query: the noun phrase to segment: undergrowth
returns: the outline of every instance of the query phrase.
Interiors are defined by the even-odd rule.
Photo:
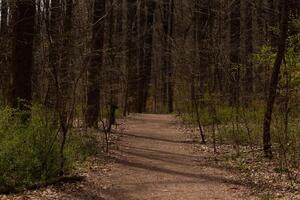
[[[52,112],[44,108],[43,106],[35,105],[30,108],[31,114],[29,119],[24,120],[24,116],[28,115],[25,111],[4,107],[0,108],[0,192],[8,190],[12,188],[22,188],[38,182],[45,182],[48,180],[59,176],[60,168],[60,155],[61,135],[57,120]],[[91,138],[83,138],[75,131],[71,129],[67,138],[67,143],[64,150],[65,163],[64,172],[67,174],[71,173],[74,168],[75,161],[80,161],[92,154],[96,153],[96,147],[95,140]]]

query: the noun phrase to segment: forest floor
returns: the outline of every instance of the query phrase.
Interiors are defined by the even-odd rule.
[[[40,190],[27,192],[23,194],[4,196],[0,197],[0,199],[53,199],[62,200],[66,199],[79,200],[141,200],[145,199],[170,200],[201,200],[218,199],[222,200],[247,199],[263,199],[256,194],[251,187],[243,182],[238,172],[213,164],[214,161],[208,161],[206,158],[212,155],[204,151],[195,151],[195,141],[181,131],[179,123],[174,116],[170,115],[133,115],[126,119],[125,125],[125,130],[118,133],[117,148],[111,150],[108,158],[94,158],[89,161],[90,165],[83,170],[86,177],[85,181],[81,183],[66,184],[48,187]]]

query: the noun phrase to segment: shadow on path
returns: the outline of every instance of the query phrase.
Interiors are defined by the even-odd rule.
[[[225,183],[235,185],[244,185],[239,181],[237,181],[232,179],[226,178],[219,176],[215,176],[211,175],[194,173],[182,172],[155,166],[146,165],[141,163],[130,161],[118,158],[115,158],[115,161],[120,164],[126,166],[135,168],[142,169],[149,171],[149,173],[153,172],[157,172],[169,175],[180,176],[197,180],[197,182],[208,182]]]
[[[162,138],[153,137],[149,136],[144,136],[133,134],[125,133],[121,133],[118,135],[136,138],[141,139],[153,140],[155,141],[164,142],[178,144],[190,144],[197,143],[197,141],[183,141],[173,140]]]

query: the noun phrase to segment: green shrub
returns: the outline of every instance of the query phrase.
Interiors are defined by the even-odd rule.
[[[0,109],[0,185],[16,188],[30,185],[36,182],[45,181],[59,175],[60,167],[60,132],[53,113],[48,111],[41,106],[33,106],[31,109],[31,118],[24,123],[24,112],[7,107]],[[65,172],[69,172],[70,171],[78,153],[80,143],[76,144],[74,139],[68,136],[67,144],[64,152],[66,161]]]

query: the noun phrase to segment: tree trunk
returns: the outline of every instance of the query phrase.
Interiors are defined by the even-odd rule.
[[[140,58],[140,72],[139,99],[139,105],[138,109],[139,113],[146,112],[147,108],[148,93],[149,91],[151,78],[153,49],[153,26],[155,14],[156,2],[152,1],[147,1],[144,6],[146,7],[146,10],[141,11],[141,19],[140,24],[141,22],[141,27],[143,27],[143,33],[142,31],[143,36],[143,40],[141,43],[140,52],[141,50],[140,56],[141,54],[142,58]],[[146,12],[147,16],[143,16]]]
[[[0,100],[0,104],[2,103],[6,104],[7,96],[8,79],[7,72],[8,70],[6,66],[7,66],[7,55],[6,51],[7,47],[7,43],[6,38],[7,40],[8,27],[7,23],[8,15],[8,5],[7,0],[2,0],[1,5],[1,12],[0,21],[1,21],[0,28],[0,52],[1,50],[0,57],[0,72],[1,70],[0,79],[0,95],[1,93]]]
[[[128,113],[131,111],[135,111],[136,113],[138,106],[137,107],[138,85],[138,79],[137,58],[138,50],[137,52],[138,45],[137,40],[138,36],[137,23],[137,0],[128,0],[127,3],[127,34],[126,39],[127,53],[126,57],[127,81],[127,90],[126,99],[125,97],[126,102],[124,103],[125,107],[124,113]]]
[[[88,66],[88,83],[87,102],[86,125],[89,127],[96,127],[98,123],[99,114],[100,106],[100,74],[103,62],[103,57],[104,35],[104,30],[105,24],[104,26],[105,8],[105,0],[95,0],[94,7],[93,25],[92,46],[92,50]]]
[[[165,82],[164,95],[166,99],[163,101],[167,102],[167,112],[172,113],[174,109],[173,106],[173,96],[174,94],[173,89],[174,89],[173,72],[174,70],[172,60],[172,44],[173,32],[174,10],[174,0],[164,0],[163,3],[163,20],[164,42],[164,57],[163,55],[164,61],[164,68],[163,72],[164,72],[163,76],[165,76]]]
[[[34,2],[31,0],[17,0],[16,2],[15,19],[13,48],[12,61],[12,91],[11,102],[13,107],[20,107],[21,109],[25,109],[27,104],[31,103],[32,95],[32,83],[31,76],[32,78],[33,56],[33,48],[35,20],[35,13],[36,11]]]
[[[278,44],[278,49],[276,59],[274,65],[270,83],[269,91],[269,95],[266,104],[266,105],[263,128],[263,137],[264,153],[267,158],[272,158],[272,150],[271,137],[270,128],[271,126],[273,109],[277,93],[277,88],[279,80],[280,71],[282,62],[285,56],[286,42],[288,35],[288,5],[289,1],[287,0],[281,0],[281,17],[280,34],[280,38]]]
[[[252,12],[253,8],[252,6],[252,2],[246,1],[245,2],[245,19],[244,17],[245,23],[244,32],[245,34],[244,39],[245,51],[244,60],[244,64],[246,68],[245,73],[245,89],[246,101],[249,102],[251,97],[252,97],[254,87],[253,86],[253,79],[254,81],[253,72],[253,64],[251,61],[251,57],[253,53],[253,30],[252,32],[253,26],[253,19]]]
[[[8,9],[8,5],[7,0],[2,0],[1,3],[1,27],[0,25],[1,31],[0,30],[1,34],[2,36],[2,34],[7,32],[7,25]]]
[[[230,57],[231,67],[230,72],[231,84],[230,88],[231,92],[231,97],[230,101],[231,105],[237,105],[239,104],[240,90],[240,41],[240,29],[241,25],[240,20],[241,13],[240,12],[241,4],[240,0],[237,0],[232,3],[231,7],[230,20],[230,30],[231,28],[230,35]]]
[[[48,87],[45,99],[45,104],[48,108],[53,109],[57,109],[60,102],[59,85],[59,71],[61,68],[61,52],[62,54],[61,32],[62,8],[59,0],[51,0],[50,9],[47,11],[49,15],[47,21],[48,36],[50,44],[49,47],[49,71],[47,75],[48,77]]]
[[[142,106],[143,112],[146,112],[147,108],[148,93],[149,93],[151,78],[152,67],[153,47],[153,29],[155,16],[156,2],[154,1],[147,1],[146,5],[147,11],[147,27],[145,37],[145,79],[144,84],[145,84],[144,88],[143,97],[143,104]]]
[[[139,55],[138,60],[139,58],[138,77],[138,97],[137,101],[138,105],[138,113],[140,113],[144,112],[143,108],[143,104],[144,98],[143,96],[145,88],[145,80],[147,75],[145,72],[145,58],[146,60],[145,54],[145,50],[146,46],[145,41],[145,34],[147,30],[146,21],[146,4],[145,0],[141,0],[139,8],[139,34]]]
[[[200,97],[203,97],[205,94],[205,83],[206,83],[208,79],[209,58],[208,51],[209,53],[208,47],[209,23],[209,14],[210,16],[209,5],[211,0],[205,0],[207,1],[203,2],[196,1],[194,7],[195,7],[194,20],[194,26],[195,59],[196,60],[195,64],[196,69],[198,69],[196,73],[199,73],[199,82],[200,88],[199,86]]]
[[[62,135],[62,139],[60,149],[60,176],[64,176],[65,160],[65,156],[64,152],[67,139],[67,135],[69,130],[70,116],[68,116],[68,103],[70,102],[72,85],[75,85],[71,83],[73,77],[71,76],[72,71],[71,64],[73,50],[72,43],[72,31],[73,13],[74,7],[73,0],[66,0],[66,6],[65,4],[66,13],[64,21],[64,47],[63,52],[64,56],[63,61],[62,68],[59,75],[63,77],[60,83],[60,91],[56,91],[61,93],[60,102],[59,112],[60,122],[60,126]],[[75,99],[75,96],[71,97]]]
[[[71,84],[72,80],[74,80],[74,76],[72,75],[74,72],[72,69],[72,55],[74,54],[73,47],[73,42],[74,42],[72,34],[73,26],[73,19],[74,5],[73,0],[66,0],[65,4],[65,8],[66,12],[64,20],[64,30],[63,53],[62,68],[61,72],[62,80],[62,89],[64,93],[64,98],[67,102],[67,100],[71,95],[71,89],[73,84]]]

